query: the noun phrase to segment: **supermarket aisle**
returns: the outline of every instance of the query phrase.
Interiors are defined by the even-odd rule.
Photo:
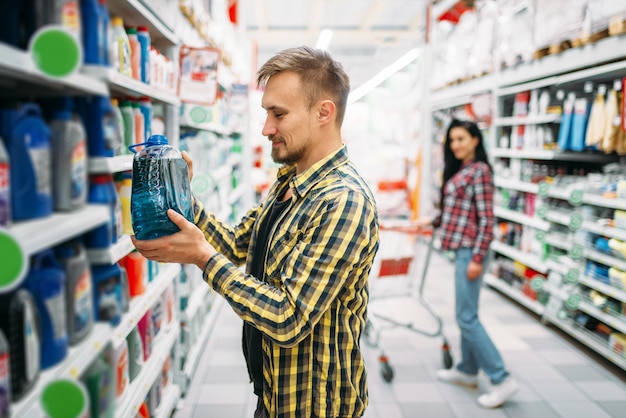
[[[398,327],[383,332],[383,343],[396,375],[390,384],[384,381],[379,370],[377,350],[364,343],[370,378],[370,405],[364,418],[461,417],[537,417],[595,418],[624,416],[626,409],[626,373],[616,368],[611,368],[597,356],[584,350],[552,329],[546,328],[535,317],[489,287],[483,291],[481,302],[481,319],[500,350],[508,367],[520,382],[520,390],[503,408],[491,411],[481,409],[474,403],[486,381],[482,375],[480,389],[466,389],[438,382],[434,374],[441,365],[441,339],[426,337]],[[252,418],[256,401],[248,380],[240,347],[241,323],[225,303],[219,303],[219,316],[184,404],[174,416],[178,418],[200,418],[209,417],[232,418]],[[453,321],[452,265],[437,253],[433,258],[428,276],[425,297],[440,313],[446,325],[445,332],[452,346],[454,358],[458,358],[458,331]],[[372,311],[383,312],[397,319],[413,317],[418,328],[432,330],[435,324],[412,298],[371,301]],[[378,296],[391,289],[402,288],[396,278],[374,282],[373,296]]]

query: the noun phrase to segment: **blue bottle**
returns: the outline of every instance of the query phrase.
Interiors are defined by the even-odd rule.
[[[11,186],[11,212],[15,221],[44,217],[50,215],[53,209],[52,190],[51,147],[51,132],[41,115],[40,107],[34,103],[28,103],[16,108],[4,109],[0,111],[0,135],[3,140],[11,162],[10,170]]]
[[[87,132],[88,150],[89,157],[109,157],[120,155],[123,141],[119,127],[121,122],[120,117],[114,108],[109,97],[105,96],[92,96],[84,98],[77,99],[77,108],[82,119]]]
[[[121,204],[115,186],[112,174],[102,174],[98,175],[92,175],[90,181],[90,187],[88,201],[95,204],[107,204],[110,208],[110,221],[88,232],[85,237],[85,244],[87,248],[108,248],[111,244],[116,243],[118,238],[122,236],[122,231]]]
[[[108,322],[112,325],[116,325],[120,323],[123,311],[122,289],[121,287],[122,273],[119,264],[115,263],[111,265],[91,265],[91,273],[93,284],[93,294],[94,318],[98,321],[103,321]]]
[[[149,32],[146,26],[138,26],[137,31],[137,37],[140,47],[141,54],[140,59],[140,80],[145,83],[150,84],[150,50],[151,40]]]
[[[68,348],[68,338],[66,322],[66,277],[63,268],[57,260],[52,249],[48,249],[33,255],[30,270],[25,279],[24,285],[34,296],[41,323],[41,370],[52,367],[61,361],[67,356]]]
[[[178,227],[170,220],[166,213],[168,209],[174,209],[192,223],[194,219],[191,196],[191,190],[187,165],[177,149],[169,145],[166,137],[162,135],[153,135],[144,143],[128,147],[134,152],[135,147],[146,146],[135,154],[133,162],[133,175],[131,195],[131,204],[132,226],[136,237],[141,240],[152,239],[172,234],[179,231]]]
[[[109,64],[108,59],[108,34],[109,16],[106,7],[105,0],[80,0],[80,15],[82,22],[82,39],[84,55],[84,64],[107,66]]]

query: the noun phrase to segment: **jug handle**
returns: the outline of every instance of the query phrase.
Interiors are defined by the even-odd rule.
[[[135,144],[128,146],[129,151],[130,151],[135,154],[138,152],[134,149],[141,146],[145,146],[146,144],[146,142],[142,142],[144,143]]]

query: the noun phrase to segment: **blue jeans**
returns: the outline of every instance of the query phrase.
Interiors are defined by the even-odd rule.
[[[461,348],[462,358],[457,367],[460,371],[472,375],[476,375],[481,368],[490,379],[492,384],[499,384],[510,375],[505,369],[502,357],[483,327],[478,318],[478,310],[479,294],[482,286],[483,276],[474,280],[467,279],[467,269],[472,257],[472,250],[468,248],[461,248],[455,251],[455,282],[456,316],[457,323],[461,331]]]

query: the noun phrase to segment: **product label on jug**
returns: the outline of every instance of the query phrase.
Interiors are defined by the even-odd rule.
[[[71,199],[80,201],[86,193],[87,184],[86,183],[86,166],[87,162],[86,157],[86,150],[85,143],[81,142],[74,147],[71,156]]]
[[[36,175],[37,189],[38,193],[50,195],[52,190],[51,181],[51,156],[49,148],[45,147],[35,148],[29,147],[29,153]]]
[[[51,319],[53,331],[53,337],[55,340],[67,336],[65,302],[64,294],[61,292],[57,295],[49,298],[45,300],[45,305],[48,311],[48,313]]]
[[[79,333],[92,322],[92,292],[91,279],[88,268],[77,282],[74,291],[74,332]]]
[[[2,352],[0,355],[0,416],[7,417],[9,416],[10,404],[10,387],[9,364],[9,357],[8,352]]]
[[[24,338],[25,376],[26,380],[29,381],[35,379],[40,369],[40,341],[38,333],[36,329],[32,310],[29,308],[24,308]]]
[[[8,225],[10,218],[10,209],[9,168],[9,164],[5,162],[0,162],[0,226]]]

